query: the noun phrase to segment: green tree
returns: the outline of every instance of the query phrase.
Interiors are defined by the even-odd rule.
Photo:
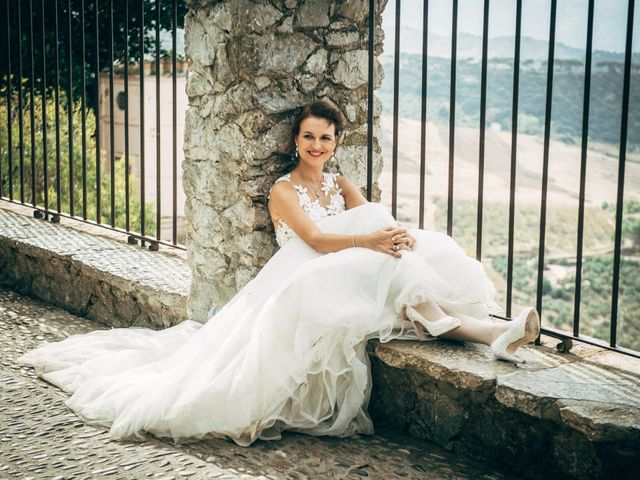
[[[83,216],[83,176],[86,182],[86,207],[87,219],[109,224],[111,220],[111,176],[105,158],[101,158],[100,194],[101,214],[98,219],[96,204],[98,199],[95,134],[95,115],[91,109],[86,110],[85,149],[85,168],[83,164],[82,131],[80,126],[82,121],[81,101],[72,102],[72,111],[74,128],[71,136],[73,147],[72,162],[69,161],[69,139],[66,95],[60,91],[59,104],[59,137],[56,141],[56,108],[54,96],[50,90],[45,103],[46,121],[46,175],[45,170],[43,114],[42,96],[34,96],[34,126],[30,120],[31,105],[29,95],[23,95],[22,119],[23,199],[30,205],[35,197],[35,204],[41,208],[45,206],[45,178],[49,210],[56,211],[59,203],[61,212],[71,213],[71,192],[73,192],[73,209],[76,216]],[[13,182],[13,198],[20,201],[20,136],[18,96],[14,90],[11,101],[11,145],[9,145],[7,103],[0,107],[0,162],[2,193],[6,199],[10,196],[10,176]],[[125,161],[122,157],[115,163],[115,210],[114,215],[115,227],[126,228],[125,173]],[[135,177],[129,174],[130,211],[130,230],[139,232],[141,228],[139,190]],[[147,203],[145,209],[145,232],[155,232],[155,209],[153,204]],[[0,89],[0,97],[7,98],[6,86]],[[60,182],[60,199],[57,194],[58,178]],[[31,133],[32,129],[35,142],[32,149]],[[70,166],[74,175],[70,178]]]
[[[84,67],[88,105],[94,106],[97,99],[96,71],[103,71],[111,65],[117,66],[126,63],[139,63],[141,42],[145,56],[161,54],[156,48],[155,37],[156,31],[173,31],[173,2],[169,0],[50,0],[33,1],[31,12],[29,2],[11,0],[0,6],[0,18],[10,20],[3,24],[3,30],[0,34],[0,78],[6,78],[9,65],[5,58],[6,45],[10,45],[10,73],[15,77],[30,78],[33,59],[33,82],[41,81],[46,71],[48,86],[53,86],[57,57],[58,63],[60,88],[69,92],[69,72],[71,75],[71,87],[74,97],[79,98]],[[178,0],[176,4],[177,16],[175,29],[182,29],[187,8],[185,0]],[[22,73],[18,71],[18,50],[15,46],[22,44]],[[30,40],[30,32],[33,27],[33,46]],[[44,52],[42,28],[44,24]],[[96,59],[96,45],[99,54]]]

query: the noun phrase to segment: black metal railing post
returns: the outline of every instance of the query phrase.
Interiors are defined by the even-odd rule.
[[[156,235],[157,240],[161,238],[161,120],[160,116],[161,112],[160,97],[160,8],[160,0],[155,0],[156,25],[155,32],[155,57],[156,69],[155,84],[156,90],[155,94],[156,118]]]
[[[511,316],[512,301],[513,277],[515,210],[515,197],[517,154],[518,124],[518,106],[520,57],[521,37],[522,15],[522,0],[517,0],[516,7],[516,22],[515,35],[514,58],[512,110],[511,133],[511,156],[510,173],[508,235],[507,283],[506,306],[506,315]]]
[[[102,223],[101,198],[101,144],[100,113],[100,53],[99,15],[99,0],[94,0],[94,23],[95,45],[94,59],[95,65],[94,69],[95,81],[95,143],[95,159],[96,163],[95,167],[96,173],[96,223]]]
[[[458,0],[453,0],[452,5],[451,63],[450,64],[450,89],[449,112],[449,132],[448,153],[449,157],[448,170],[447,205],[447,235],[452,236],[453,232],[453,201],[454,179],[455,155],[455,133],[456,111],[456,79],[457,57],[457,36],[458,14]]]
[[[401,0],[396,0],[394,50],[394,76],[393,99],[393,122],[392,145],[392,175],[391,198],[391,213],[394,218],[397,214],[397,192],[398,160],[398,130],[399,108],[399,83],[400,61]]]
[[[13,110],[12,68],[11,55],[11,15],[10,0],[6,0],[6,30],[7,38],[6,52],[7,68],[7,96],[6,100],[7,108],[7,146],[8,168],[9,197],[10,201],[14,201],[13,174],[13,118],[12,114]]]
[[[536,308],[542,317],[542,307],[543,285],[545,259],[545,244],[548,182],[549,160],[549,154],[551,127],[554,66],[557,0],[551,0],[550,18],[547,67],[547,76],[545,110],[544,142],[543,153],[543,166],[542,175],[541,200],[538,263],[536,298]]]
[[[81,138],[82,178],[82,218],[86,221],[88,217],[87,192],[87,159],[86,116],[87,101],[86,92],[86,49],[85,10],[85,0],[81,0],[80,4],[81,38],[81,83],[80,87],[81,91]]]
[[[577,338],[580,334],[580,312],[582,277],[583,245],[585,206],[586,176],[589,126],[589,119],[591,88],[591,78],[594,18],[594,6],[595,0],[589,0],[587,22],[587,33],[585,59],[582,124],[581,151],[578,219],[577,238],[575,280],[574,309],[573,326],[573,335]]]
[[[29,87],[30,117],[30,158],[31,180],[31,205],[36,206],[36,144],[35,135],[36,131],[35,118],[35,73],[34,40],[33,13],[33,0],[29,0],[28,4],[29,12],[29,31],[30,69]]]
[[[172,0],[172,49],[173,53],[172,60],[172,146],[172,191],[173,195],[172,208],[172,240],[175,245],[177,242],[177,178],[178,174],[177,165],[177,0]]]
[[[45,218],[48,218],[49,201],[48,165],[48,154],[47,131],[48,127],[47,118],[47,76],[46,53],[46,38],[45,15],[45,0],[41,0],[41,16],[42,38],[41,49],[42,47],[42,79],[41,83],[42,115],[42,132],[43,160],[43,186]]]
[[[18,51],[18,117],[19,139],[19,175],[20,183],[19,187],[20,197],[20,202],[24,204],[25,199],[24,194],[24,136],[23,113],[23,62],[22,39],[22,5],[19,1],[17,7],[17,9]]]
[[[619,156],[618,179],[616,209],[616,219],[614,253],[611,310],[610,345],[614,348],[617,344],[618,305],[620,274],[622,229],[624,198],[625,167],[626,159],[628,129],[630,86],[630,77],[632,58],[634,9],[636,0],[629,0],[628,7],[626,31],[625,56],[623,78],[623,88]]]
[[[367,105],[367,174],[366,197],[368,201],[372,201],[373,175],[373,141],[374,127],[373,123],[374,97],[374,80],[375,44],[375,32],[376,0],[369,0],[368,31],[368,82]]]
[[[488,37],[490,4],[490,0],[485,0],[483,10],[482,58],[481,59],[481,75],[480,108],[479,133],[479,147],[478,180],[477,212],[476,233],[476,258],[479,262],[482,258],[483,205],[484,207],[484,178],[485,156],[486,118],[487,86],[488,54]]]
[[[129,46],[129,0],[125,0],[125,16],[124,20],[125,24],[124,33],[124,94],[125,101],[124,116],[124,135],[125,167],[125,231],[130,232],[130,181],[129,172],[130,168],[129,131]]]
[[[428,31],[429,1],[425,0],[423,7],[422,63],[421,80],[422,85],[421,90],[421,131],[420,154],[420,166],[419,207],[419,228],[424,228],[425,206],[426,176],[426,153],[427,137],[426,139],[427,120],[428,64]]]
[[[144,91],[144,38],[145,34],[144,21],[144,2],[140,2],[139,33],[139,40],[140,44],[139,51],[140,62],[139,67],[139,84],[140,96],[139,100],[140,112],[140,161],[140,212],[140,232],[143,237],[145,236],[145,147],[145,119],[144,110],[145,106]],[[144,247],[144,240],[141,242]]]
[[[60,143],[60,93],[60,72],[59,32],[59,19],[58,0],[54,0],[54,37],[55,65],[54,69],[55,81],[54,94],[55,92],[55,140],[56,162],[56,208],[58,213],[62,212],[61,195],[61,172]]]
[[[73,120],[73,74],[72,37],[71,14],[71,0],[68,0],[67,5],[67,116],[68,114],[67,123],[68,133],[67,137],[68,145],[69,191],[69,211],[71,216],[75,216],[74,193],[74,163]]]
[[[115,227],[115,215],[116,203],[115,184],[116,180],[115,163],[115,135],[114,88],[114,50],[113,46],[114,28],[113,17],[114,13],[113,8],[113,0],[109,0],[108,7],[108,20],[109,24],[108,39],[108,51],[109,65],[108,69],[109,81],[109,152],[110,178],[110,223],[111,227]]]

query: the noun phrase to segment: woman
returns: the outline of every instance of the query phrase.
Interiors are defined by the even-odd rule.
[[[521,361],[512,353],[523,343],[533,340],[539,332],[539,319],[534,309],[526,309],[515,322],[493,323],[482,320],[497,307],[491,298],[492,286],[478,262],[466,256],[450,237],[437,233],[401,228],[381,206],[366,202],[358,190],[342,176],[322,172],[325,163],[333,157],[343,125],[341,113],[327,102],[314,102],[302,110],[292,125],[298,162],[293,171],[277,180],[271,191],[269,207],[280,249],[254,279],[204,325],[189,320],[160,332],[142,328],[121,328],[72,336],[58,343],[44,345],[20,358],[24,364],[32,365],[44,379],[73,394],[66,403],[89,423],[109,426],[112,439],[142,438],[145,431],[175,440],[208,436],[228,436],[240,445],[250,445],[255,439],[276,439],[284,429],[316,435],[346,436],[374,431],[366,409],[371,386],[366,340],[376,337],[382,340],[425,338],[424,329],[434,336],[489,344],[497,358],[515,362]]]
[[[344,177],[323,173],[324,164],[333,158],[343,126],[341,112],[327,102],[314,102],[303,109],[296,118],[293,125],[296,156],[298,163],[291,173],[278,179],[271,192],[269,208],[279,245],[296,235],[320,253],[336,252],[353,247],[362,247],[400,258],[402,250],[413,251],[417,240],[404,228],[398,227],[392,219],[388,227],[368,235],[346,234],[339,235],[323,233],[314,222],[324,217],[367,204],[360,191]],[[539,321],[536,311],[530,308],[523,311],[519,317],[520,321],[513,324],[484,322],[458,311],[448,315],[437,303],[447,304],[446,299],[436,303],[437,296],[414,305],[406,304],[401,306],[402,315],[408,317],[416,326],[415,334],[420,338],[425,338],[421,326],[431,335],[455,340],[482,343],[491,346],[497,358],[518,363],[522,361],[512,353],[523,343],[536,338],[539,332]],[[449,260],[459,257],[461,252],[447,236],[413,229],[413,233],[424,240],[425,247],[443,243],[454,252]],[[477,266],[465,257],[456,259],[468,264],[468,268],[450,273],[465,275],[469,270],[477,272]],[[490,287],[490,283],[482,274],[477,288]],[[487,295],[486,302],[487,311],[498,308]],[[527,332],[515,333],[524,326]]]

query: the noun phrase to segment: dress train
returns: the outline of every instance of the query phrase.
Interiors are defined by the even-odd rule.
[[[20,358],[21,363],[33,366],[41,377],[71,394],[66,404],[89,423],[107,426],[113,439],[141,439],[145,431],[175,440],[225,435],[241,445],[249,445],[257,439],[276,439],[284,429],[316,435],[346,436],[374,431],[366,410],[371,388],[370,369],[365,347],[367,339],[416,339],[413,325],[398,315],[403,307],[431,300],[444,307],[483,319],[500,308],[492,301],[493,287],[479,262],[467,256],[451,238],[441,233],[412,229],[416,242],[414,251],[403,251],[399,259],[364,248],[353,248],[322,255],[297,238],[288,241],[238,294],[204,325],[190,320],[160,332],[142,328],[119,328],[72,336],[62,341],[43,345]],[[363,234],[396,224],[394,218],[379,204],[369,203],[322,220],[317,226],[325,233]]]

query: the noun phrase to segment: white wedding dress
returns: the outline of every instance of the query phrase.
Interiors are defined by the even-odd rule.
[[[72,394],[66,404],[88,423],[108,426],[113,439],[142,439],[144,431],[176,440],[208,436],[228,436],[240,445],[249,445],[257,439],[276,439],[284,429],[316,435],[346,436],[374,431],[366,410],[371,387],[368,357],[365,350],[367,339],[416,339],[413,326],[398,314],[404,305],[432,301],[447,308],[481,318],[500,308],[492,301],[493,288],[480,263],[469,257],[448,235],[415,229],[409,231],[417,239],[414,251],[403,251],[400,259],[365,248],[350,248],[331,254],[319,254],[298,238],[283,221],[276,230],[280,248],[258,275],[204,325],[191,320],[161,331],[142,328],[119,328],[72,336],[62,341],[43,345],[20,358],[21,363],[33,366],[42,378]],[[324,233],[370,233],[396,223],[381,205],[371,202],[347,211],[334,174],[326,174],[321,195],[327,202],[313,201],[304,187],[296,185],[301,206]],[[287,175],[278,181],[291,181]]]

